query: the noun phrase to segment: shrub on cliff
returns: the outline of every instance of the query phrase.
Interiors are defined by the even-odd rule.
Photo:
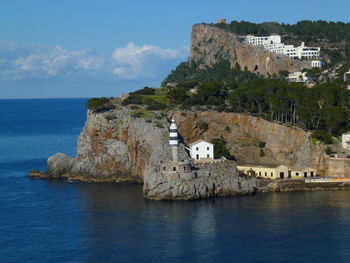
[[[127,106],[125,105],[134,104],[142,104],[143,98],[141,95],[133,93],[134,94],[130,94],[127,98],[122,101],[122,105]]]
[[[155,93],[155,88],[151,88],[146,86],[146,87],[143,88],[134,92],[129,93],[131,94],[147,95],[154,95]]]
[[[198,126],[201,130],[206,131],[207,131],[209,126],[208,123],[207,123],[203,121],[201,121]]]
[[[147,110],[162,110],[166,108],[168,106],[164,104],[156,101],[152,99],[148,98],[144,98],[143,103],[147,105]]]
[[[227,141],[226,141],[222,138],[216,138],[212,140],[211,141],[211,142],[214,146],[214,156],[215,158],[219,158],[223,156],[224,157],[231,160],[234,160],[235,158],[229,151],[226,146],[227,145]]]
[[[92,110],[95,112],[102,112],[110,110],[115,108],[116,107],[112,104],[111,103],[110,99],[109,99],[105,97],[100,97],[102,98],[92,98],[87,101],[86,105],[87,109]]]
[[[311,137],[316,139],[327,144],[332,144],[333,142],[332,137],[327,131],[321,130],[317,130],[312,133]]]

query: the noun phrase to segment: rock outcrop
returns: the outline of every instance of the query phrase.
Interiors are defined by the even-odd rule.
[[[234,162],[227,162],[205,166],[194,171],[194,176],[191,178],[183,178],[174,174],[163,173],[151,167],[145,171],[144,183],[143,188],[144,196],[149,199],[156,200],[190,200],[207,198],[221,196],[229,196],[254,194],[257,190],[256,185],[256,179],[250,179],[248,180],[239,176]]]
[[[107,182],[114,181],[122,181],[143,182],[144,169],[148,166],[153,166],[170,160],[171,154],[168,148],[168,133],[167,128],[168,124],[166,118],[162,115],[155,115],[152,117],[157,118],[157,125],[144,118],[136,118],[131,116],[133,111],[127,108],[118,109],[102,113],[95,113],[88,111],[87,118],[85,126],[78,139],[77,152],[77,156],[72,158],[60,153],[53,156],[48,159],[48,169],[43,176],[58,178],[60,177],[72,180],[95,181]],[[189,158],[182,144],[180,150],[180,158]],[[160,128],[162,124],[164,128]]]
[[[282,125],[259,118],[244,114],[209,111],[204,112],[200,111],[194,112],[187,112],[185,117],[179,111],[176,115],[179,131],[183,137],[186,144],[190,143],[199,139],[210,141],[215,138],[223,138],[227,143],[227,147],[232,155],[235,156],[239,163],[270,164],[283,164],[293,167],[310,167],[318,169],[322,158],[325,146],[321,144],[311,142],[309,138],[310,135],[301,129]],[[203,122],[208,124],[208,128],[205,130],[199,128]],[[259,146],[260,141],[266,145],[262,148]]]
[[[195,24],[192,28],[190,53],[189,62],[195,62],[201,68],[218,63],[220,59],[227,59],[233,68],[237,63],[243,70],[246,66],[249,71],[262,74],[266,76],[269,75],[278,74],[282,70],[286,70],[291,72],[300,70],[311,67],[311,63],[307,61],[295,60],[290,59],[287,55],[277,54],[267,51],[262,47],[252,46],[242,42],[236,35],[228,31],[212,25],[204,24]]]
[[[77,156],[72,158],[60,153],[48,158],[48,170],[40,176],[47,178],[62,178],[79,181],[108,182],[125,181],[145,183],[145,177],[150,175],[150,170],[162,163],[170,162],[171,152],[168,143],[168,121],[170,117],[161,111],[147,112],[147,116],[135,117],[135,111],[127,107],[100,113],[88,112],[85,126],[78,139]],[[228,142],[226,146],[239,163],[272,164],[284,164],[290,166],[300,167],[309,166],[320,171],[322,175],[330,175],[330,170],[324,161],[324,145],[312,143],[309,139],[309,134],[298,128],[288,127],[252,116],[234,113],[222,113],[211,111],[182,112],[178,111],[175,114],[180,134],[186,144],[199,139],[210,141],[215,138],[222,138]],[[194,189],[199,195],[224,195],[230,190],[209,190],[213,177],[203,177],[199,176],[193,189],[187,194],[192,197]],[[166,178],[161,177],[157,179],[149,177],[149,195],[154,197],[157,181],[165,182]],[[237,178],[225,179],[217,179],[216,185],[226,184],[238,186],[241,179]],[[188,160],[189,156],[183,144],[180,144],[180,160]],[[204,130],[199,127],[201,122],[208,123],[208,128]],[[179,198],[187,195],[178,188],[179,194],[173,195]],[[165,183],[173,188],[179,183],[175,181]],[[200,185],[206,185],[208,192],[203,193],[202,189]],[[224,172],[213,171],[219,177]],[[259,147],[260,141],[265,143],[264,148]],[[38,173],[32,173],[33,177],[39,177]],[[244,189],[236,192],[245,192]]]

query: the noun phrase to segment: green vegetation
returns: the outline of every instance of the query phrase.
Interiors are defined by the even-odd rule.
[[[325,149],[325,153],[328,155],[330,155],[334,153],[330,147],[329,146]]]
[[[135,118],[146,118],[151,119],[153,117],[151,113],[149,111],[141,109],[138,109],[133,111],[130,113],[130,117],[131,116]]]
[[[167,95],[143,95],[142,97],[146,99],[150,99],[159,103],[166,105],[169,103],[169,99],[168,99]]]
[[[300,42],[304,41],[308,46],[321,46],[323,52],[327,54],[331,58],[332,62],[340,61],[346,59],[350,59],[350,23],[336,22],[329,22],[321,20],[313,21],[304,20],[294,24],[281,24],[274,22],[267,22],[258,24],[245,21],[233,21],[229,24],[216,24],[215,26],[228,30],[239,35],[253,34],[259,36],[274,34],[278,34],[283,36],[283,42],[289,44],[300,45]]]
[[[112,104],[110,99],[109,99],[105,97],[100,97],[102,98],[92,98],[87,101],[86,105],[87,109],[92,110],[95,112],[102,112],[110,110],[115,108],[115,105]]]
[[[263,149],[261,147],[260,152],[259,156],[261,157],[264,157],[265,155],[265,153]]]
[[[184,88],[188,90],[194,87],[200,83],[212,80],[219,80],[228,84],[232,83],[245,81],[257,78],[256,74],[250,72],[246,69],[242,71],[238,64],[231,70],[229,61],[223,59],[218,63],[214,64],[212,67],[208,67],[208,66],[203,69],[199,69],[195,63],[184,62],[179,65],[166,77],[162,83],[164,87],[167,83],[176,82],[178,86]]]
[[[146,87],[143,88],[134,92],[129,93],[131,94],[147,95],[155,95],[155,88],[151,88],[146,86]]]
[[[311,137],[315,139],[325,143],[328,144],[332,144],[333,142],[331,134],[330,135],[327,131],[321,130],[318,130],[314,131]]]
[[[147,105],[147,110],[163,110],[167,107],[168,101],[168,99],[166,95],[149,95],[151,94],[144,95],[140,95],[139,91],[135,91],[137,92],[130,93],[130,94],[127,98],[123,100],[122,105],[126,106],[132,104]],[[144,87],[143,91],[146,89]],[[133,107],[134,105],[130,106]],[[143,93],[145,93],[144,92],[140,92]]]
[[[266,144],[265,142],[259,142],[258,146],[260,147],[258,148],[265,148]]]
[[[231,160],[236,159],[231,154],[227,148],[226,145],[227,145],[227,141],[226,141],[222,138],[216,138],[212,140],[211,141],[211,142],[214,146],[214,156],[215,158],[219,158],[223,156],[224,157]]]
[[[203,121],[201,121],[198,126],[201,130],[206,131],[207,131],[209,126],[208,123],[207,123]]]
[[[143,96],[138,94],[133,93],[135,94],[130,94],[127,98],[122,101],[122,105],[136,104],[142,104],[143,100]]]
[[[350,92],[329,82],[314,87],[310,89],[299,83],[289,83],[284,81],[268,79],[255,79],[250,81],[238,83],[231,85],[217,81],[209,81],[199,84],[195,93],[188,93],[186,88],[180,86],[170,90],[168,95],[171,104],[186,107],[197,107],[202,105],[220,111],[226,111],[246,113],[259,116],[269,120],[298,126],[306,130],[323,130],[333,135],[337,135],[346,130],[350,129],[350,107],[349,103],[350,99]]]

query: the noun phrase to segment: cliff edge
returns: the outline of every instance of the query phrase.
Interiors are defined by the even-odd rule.
[[[139,116],[138,112],[127,107],[119,107],[121,108],[101,113],[96,113],[92,111],[88,111],[85,125],[78,139],[76,157],[71,158],[61,153],[56,154],[48,159],[48,168],[43,177],[62,178],[74,180],[111,182],[122,181],[143,182],[145,169],[170,161],[171,153],[168,143],[168,122],[170,115],[162,111],[145,111],[144,116]],[[188,144],[198,139],[211,140],[219,137],[227,141],[227,148],[239,163],[274,164],[282,163],[291,166],[309,166],[319,170],[323,157],[324,145],[309,141],[309,134],[298,128],[289,127],[248,115],[210,111],[177,111],[173,113],[177,120],[179,132],[183,139],[179,151],[181,160],[188,160],[189,156],[183,143]],[[201,123],[208,123],[207,129],[201,129]],[[264,142],[264,149],[259,146],[259,142]]]
[[[286,70],[290,72],[299,71],[305,68],[310,68],[311,66],[309,61],[294,60],[290,59],[287,55],[271,53],[262,47],[252,46],[242,42],[236,35],[226,30],[217,27],[213,25],[203,24],[196,24],[192,26],[189,63],[196,63],[201,68],[218,63],[222,59],[228,60],[230,62],[232,69],[237,63],[242,70],[246,67],[249,71],[267,76],[275,74],[278,75],[280,71]]]

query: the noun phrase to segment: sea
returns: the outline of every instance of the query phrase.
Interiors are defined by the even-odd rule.
[[[57,180],[32,179],[28,177],[29,170],[34,168],[43,171],[47,168],[46,159],[59,151],[75,157],[77,138],[86,120],[85,99],[27,99],[25,100],[0,100],[0,262],[51,262],[206,262],[350,262],[350,191],[325,191],[258,194],[251,196],[223,198],[195,201],[153,201],[145,200],[142,195],[142,185],[123,183],[81,183]]]

